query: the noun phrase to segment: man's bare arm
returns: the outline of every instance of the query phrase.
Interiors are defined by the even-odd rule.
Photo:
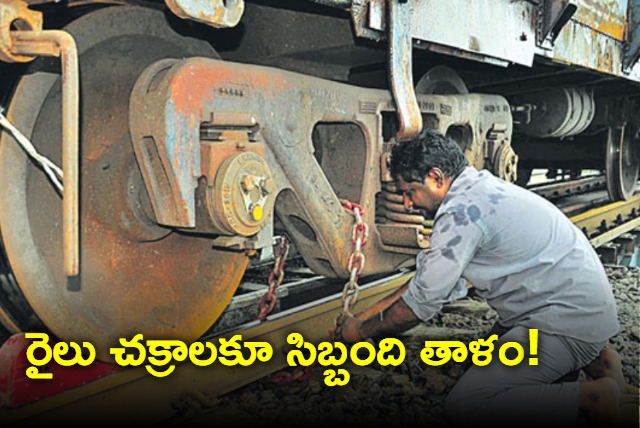
[[[388,296],[378,302],[366,310],[362,312],[355,315],[359,320],[365,320],[373,316],[378,316],[380,312],[385,310],[398,300],[407,289],[408,287],[408,282],[401,287],[397,290]]]
[[[360,314],[356,317],[343,318],[340,324],[330,330],[330,335],[335,340],[350,343],[354,343],[370,337],[378,337],[386,335],[394,335],[404,331],[418,324],[420,321],[406,303],[400,298],[406,289],[406,285],[391,295],[377,303],[369,309]],[[364,319],[360,318],[367,314],[371,315]]]
[[[417,325],[420,321],[404,300],[399,298],[386,309],[364,320],[359,326],[359,333],[363,339],[373,337],[393,335],[403,332]]]

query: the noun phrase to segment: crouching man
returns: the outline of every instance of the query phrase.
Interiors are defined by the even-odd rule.
[[[482,424],[547,423],[557,426],[574,426],[580,413],[597,425],[619,424],[619,398],[625,384],[618,355],[604,346],[619,328],[614,297],[603,267],[596,253],[582,232],[554,205],[535,194],[470,166],[456,142],[434,131],[424,130],[416,140],[395,144],[388,166],[398,188],[402,192],[405,207],[421,210],[434,219],[430,249],[417,255],[415,276],[404,286],[363,313],[345,319],[331,331],[335,340],[352,343],[371,337],[384,337],[401,332],[429,319],[447,302],[465,295],[465,278],[498,314],[501,334],[494,347],[497,351],[503,342],[517,342],[529,351],[529,329],[539,329],[538,365],[521,364],[511,367],[503,365],[496,356],[487,367],[471,366],[448,395],[445,410],[447,418],[453,425],[488,426]],[[590,381],[558,382],[563,376],[592,364],[596,378]]]

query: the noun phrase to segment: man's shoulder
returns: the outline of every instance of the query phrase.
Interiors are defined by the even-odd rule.
[[[506,192],[505,183],[494,176],[488,170],[477,170],[471,166],[467,166],[456,178],[453,182],[436,216],[444,214],[448,212],[457,212],[471,205],[481,203],[489,192],[493,193]]]
[[[455,181],[435,216],[436,221],[445,216],[452,218],[456,225],[465,225],[468,221],[485,224],[506,221],[514,222],[525,221],[528,213],[539,212],[545,215],[549,215],[550,207],[548,202],[533,192],[502,180],[486,170],[477,170],[472,167],[467,167]]]
[[[493,187],[505,182],[496,177],[489,170],[478,170],[472,166],[467,166],[454,180],[448,193],[452,196],[464,195],[475,191],[483,191],[483,184]]]

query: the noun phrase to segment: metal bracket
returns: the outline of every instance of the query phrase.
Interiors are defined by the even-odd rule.
[[[389,0],[389,32],[388,36],[389,44],[389,70],[392,92],[396,106],[399,123],[399,127],[396,136],[397,141],[409,140],[418,136],[422,129],[423,125],[421,113],[417,101],[412,78],[412,36],[411,13],[411,2],[404,0]]]
[[[228,28],[235,27],[242,17],[244,10],[244,0],[165,0],[165,3],[174,14],[183,19],[187,19],[208,25],[215,28]]]
[[[30,10],[25,2],[20,0],[9,0],[0,3],[0,61],[9,62],[28,62],[34,59],[35,56],[21,54],[13,51],[13,42],[11,36],[12,27],[17,30],[24,31],[38,31],[42,30],[43,20],[41,12]]]
[[[79,245],[79,78],[78,55],[75,41],[69,33],[59,30],[42,30],[42,13],[28,10],[27,3],[19,0],[9,0],[0,4],[0,60],[10,62],[25,62],[33,60],[36,56],[61,57],[62,91],[62,127],[63,207],[63,246],[64,274],[69,277],[78,276],[80,267]]]
[[[571,0],[547,0],[540,4],[542,21],[539,31],[537,35],[538,39],[537,41],[540,46],[549,36],[552,44],[556,39],[560,32],[577,10],[577,5]]]
[[[79,242],[79,76],[78,55],[75,41],[69,33],[61,30],[47,30],[43,31],[11,31],[12,47],[12,52],[17,55],[60,57],[62,80],[62,155],[63,181],[63,232],[64,272],[67,277],[78,276],[80,267]]]

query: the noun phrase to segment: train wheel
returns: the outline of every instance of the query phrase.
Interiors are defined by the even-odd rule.
[[[640,166],[640,139],[632,132],[633,126],[628,125],[618,128],[610,128],[608,132],[606,151],[606,163],[605,168],[608,194],[611,200],[625,200],[630,198],[634,193],[637,188]]]
[[[449,67],[445,66],[435,66],[427,71],[420,79],[417,83],[415,89],[416,93],[421,94],[434,94],[438,95],[457,94],[468,94],[468,90],[465,83],[455,71]]]
[[[3,133],[0,148],[0,230],[10,269],[3,278],[15,277],[15,282],[3,281],[3,297],[0,301],[0,321],[12,331],[37,327],[35,316],[60,339],[67,341],[91,341],[95,346],[100,360],[110,361],[109,347],[118,345],[117,339],[143,333],[145,338],[195,340],[211,326],[231,299],[248,263],[245,253],[212,249],[209,239],[185,235],[157,225],[134,155],[128,125],[129,96],[136,79],[147,66],[161,59],[195,56],[218,57],[209,44],[197,39],[181,35],[172,28],[162,12],[146,8],[114,6],[92,12],[70,23],[65,29],[75,37],[78,46],[81,80],[81,248],[81,275],[67,280],[62,269],[61,197],[12,139]],[[30,138],[39,151],[60,165],[61,153],[61,82],[58,62],[43,58],[35,61],[17,86],[7,115]]]

